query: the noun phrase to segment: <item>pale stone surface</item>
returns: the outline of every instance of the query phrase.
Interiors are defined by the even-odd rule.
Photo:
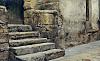
[[[54,49],[46,51],[43,52],[39,52],[34,54],[30,54],[19,56],[15,56],[18,58],[22,60],[23,61],[23,60],[28,61],[47,61],[53,59],[58,58],[62,56],[64,56],[64,54],[65,54],[63,50],[59,49]],[[37,58],[37,59],[36,60],[36,58]]]
[[[0,61],[8,61],[9,57],[8,59],[9,55],[9,52],[7,51],[2,51],[4,52],[0,52]]]
[[[86,20],[86,0],[61,0],[60,2],[60,6],[61,12],[65,20],[63,21],[64,25],[64,28],[65,32],[79,32],[84,30],[85,29],[84,26],[83,22],[87,21]]]
[[[90,3],[91,4],[90,9],[91,13],[90,16],[91,14],[90,22],[91,20],[92,29],[97,30],[99,30],[98,19],[99,21],[99,0],[91,0]]]
[[[27,38],[30,37],[28,38],[33,37],[39,37],[39,32],[33,31],[35,32],[10,32],[9,35],[10,39],[20,39]]]
[[[9,43],[11,47],[17,46],[21,46],[30,44],[34,44],[47,42],[47,38],[25,38],[27,39],[16,40],[12,40],[8,41],[11,43]]]
[[[47,60],[49,60],[61,57],[65,55],[64,50],[58,49],[54,49],[50,50],[43,52],[46,56]]]
[[[43,43],[39,44],[36,44],[24,46],[15,47],[11,47],[11,51],[17,55],[21,55],[30,54],[38,52],[42,52],[47,50],[54,49],[55,48],[55,44],[53,43]]]
[[[16,58],[20,59],[17,61],[45,61],[45,54],[44,54],[40,52],[41,53],[29,54],[20,56],[16,56]]]
[[[38,8],[37,7],[38,0],[24,0],[24,9],[30,9],[28,8],[34,9]]]
[[[100,41],[95,41],[97,42],[92,42],[88,44],[81,45],[71,48],[66,49],[65,51],[66,55],[63,57],[56,59],[50,61],[82,61],[86,60],[93,61],[100,61]]]

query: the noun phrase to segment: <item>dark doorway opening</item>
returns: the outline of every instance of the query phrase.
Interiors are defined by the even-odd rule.
[[[0,1],[4,3],[4,4],[7,8],[9,14],[9,18],[8,23],[15,24],[19,23],[22,24],[23,24],[24,20],[24,7],[23,9],[24,1],[22,0],[0,0]]]

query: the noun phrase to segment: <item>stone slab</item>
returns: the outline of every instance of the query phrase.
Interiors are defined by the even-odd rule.
[[[45,54],[41,53],[35,53],[33,54],[29,54],[20,56],[16,56],[17,60],[20,61],[45,61]]]
[[[25,38],[27,39],[16,40],[12,40],[8,41],[11,43],[9,43],[11,47],[20,46],[32,44],[43,43],[47,42],[47,38]]]
[[[54,49],[55,48],[55,44],[53,43],[42,43],[40,44],[36,44],[24,46],[16,47],[12,47],[10,48],[12,52],[16,55],[21,55],[30,54],[38,52],[42,52],[47,50]]]
[[[34,32],[36,31],[32,32],[10,32],[9,35],[10,39],[20,39],[33,37],[38,37],[39,36],[39,32]]]
[[[2,43],[4,44],[0,44],[0,51],[4,51],[9,50],[9,44],[7,43]]]

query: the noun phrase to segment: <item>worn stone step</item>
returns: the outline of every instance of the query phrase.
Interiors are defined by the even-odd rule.
[[[10,32],[9,35],[10,39],[20,39],[33,37],[38,37],[39,36],[39,32],[35,31],[33,32]]]
[[[14,61],[46,61],[45,54],[40,52],[38,53],[30,54],[18,56],[16,56],[16,60]]]
[[[64,54],[65,54],[63,50],[59,49],[51,49],[53,50],[43,51],[45,52],[40,52],[32,54],[23,55],[19,56],[15,56],[20,60],[18,61],[46,61],[57,58],[64,56]],[[36,60],[36,58],[37,58],[37,59]]]
[[[9,32],[27,32],[32,31],[32,27],[29,25],[17,24],[8,24],[8,28]]]
[[[10,47],[14,47],[27,45],[32,44],[43,43],[47,42],[47,38],[25,38],[27,39],[14,40],[9,40]]]
[[[36,44],[24,46],[16,47],[12,47],[10,48],[12,52],[16,55],[21,55],[30,54],[38,52],[42,52],[48,50],[56,48],[55,47],[55,43],[43,43],[39,44]]]
[[[46,56],[46,59],[49,60],[55,59],[61,57],[65,55],[65,51],[60,49],[53,49],[51,50],[50,50],[43,52]]]

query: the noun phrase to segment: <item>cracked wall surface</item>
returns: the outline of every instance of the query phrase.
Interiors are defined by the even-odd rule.
[[[89,3],[89,19],[87,22],[88,17],[87,19],[86,12],[87,9],[85,8],[87,7],[86,3],[87,1],[85,0],[61,0],[60,3],[60,9],[62,14],[64,18],[64,22],[63,20],[64,25],[63,25],[65,33],[66,41],[66,47],[72,46],[80,44],[87,43],[91,41],[94,41],[99,40],[99,36],[100,34],[98,25],[99,15],[99,7],[98,3],[99,4],[98,0],[89,0],[88,3],[89,1],[88,5]]]

